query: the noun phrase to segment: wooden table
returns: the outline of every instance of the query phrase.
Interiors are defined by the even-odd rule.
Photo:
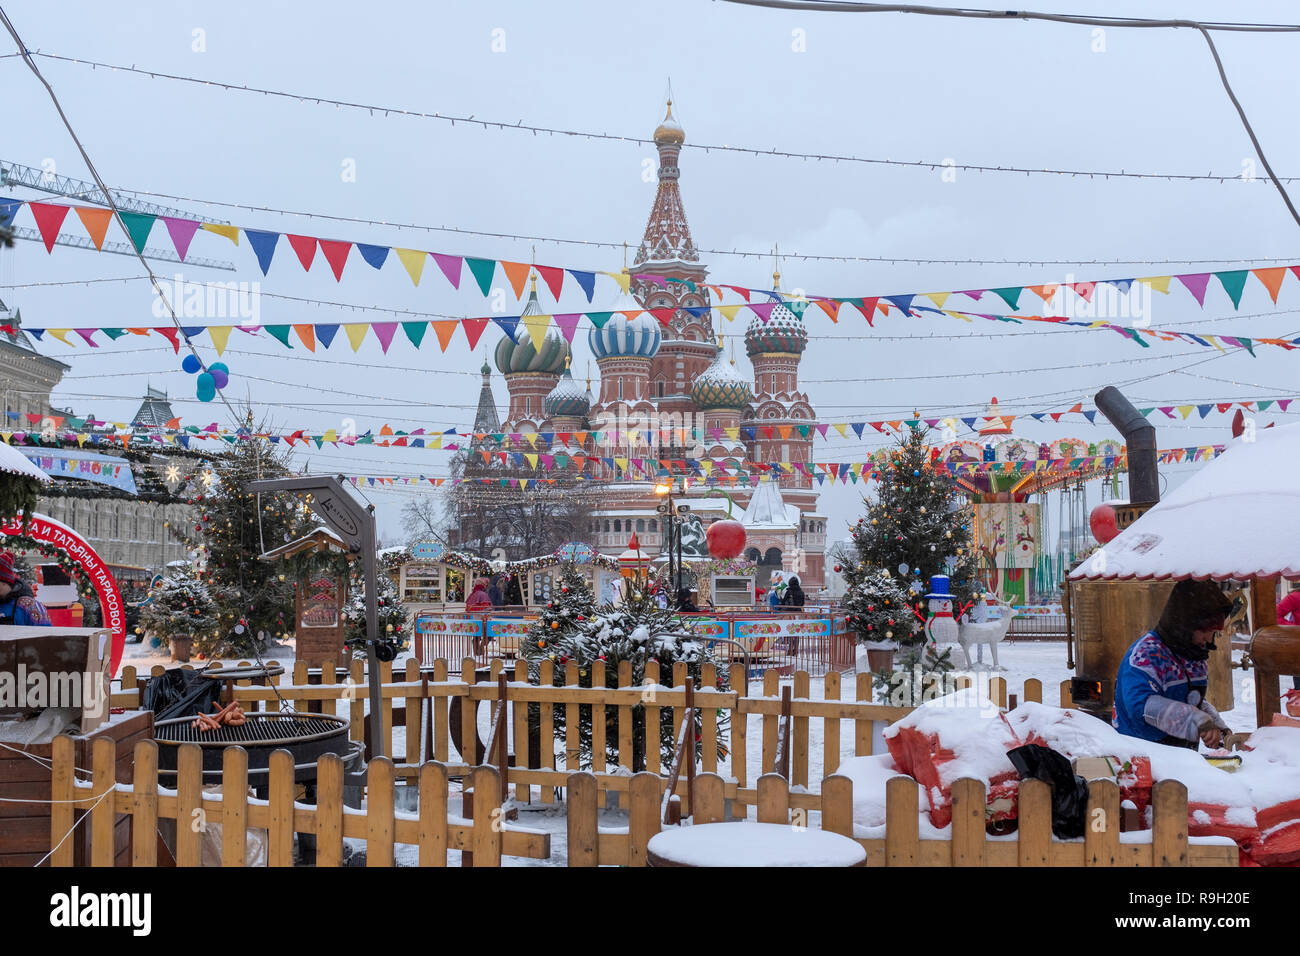
[[[866,851],[857,841],[828,831],[793,827],[788,825],[745,822],[729,822],[665,829],[650,839],[647,848],[647,862],[651,867],[863,867],[866,863]]]

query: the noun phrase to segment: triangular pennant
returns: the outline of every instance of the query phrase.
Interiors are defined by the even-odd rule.
[[[421,278],[428,254],[424,251],[405,248],[395,248],[393,250],[410,277],[414,285],[418,286]]]
[[[1012,310],[1018,309],[1018,300],[1023,290],[1023,287],[1007,287],[1005,288],[998,288],[990,290],[1003,299]]]
[[[568,272],[573,277],[585,294],[589,303],[593,301],[595,273],[591,272],[569,269]]]
[[[739,304],[734,304],[730,305],[719,305],[715,307],[728,321],[734,320],[739,310],[745,306]]]
[[[398,323],[394,322],[388,322],[384,323],[373,323],[372,326],[374,332],[381,344],[382,351],[386,354],[397,330]]]
[[[296,254],[305,271],[309,271],[313,262],[318,243],[316,237],[288,234],[287,238],[293,250]]]
[[[505,333],[507,337],[516,342],[516,330],[520,317],[518,316],[493,316],[492,319]]]
[[[370,327],[369,323],[350,323],[344,325],[344,329],[354,352],[358,351]]]
[[[311,352],[315,352],[315,330],[313,325],[309,324],[295,324],[293,327],[303,345]]]
[[[554,315],[553,319],[567,342],[572,344],[578,322],[581,316],[581,313],[564,313]]]
[[[179,338],[179,330],[174,327],[157,327],[152,330],[163,336],[172,344],[175,354],[178,354],[180,345]],[[52,334],[56,334],[54,330],[50,330]]]
[[[597,330],[602,329],[612,316],[614,312],[587,312],[587,316]]]
[[[266,332],[278,340],[288,348],[292,348],[289,339],[291,328],[289,325],[268,325],[263,327]]]
[[[561,296],[564,278],[564,272],[562,268],[547,266],[534,266],[536,270],[553,296],[557,301]]]
[[[0,198],[0,226],[9,226],[17,212],[24,204],[24,200],[18,199],[8,199]]]
[[[227,224],[215,223],[202,223],[202,229],[228,238],[234,245],[238,246],[239,240],[239,227]]]
[[[417,321],[415,322],[402,322],[401,326],[404,333],[410,342],[418,349],[429,327],[429,323],[425,321]],[[449,322],[454,328],[455,324],[454,320]]]
[[[1140,277],[1134,280],[1163,294],[1167,294],[1172,276],[1151,276],[1149,277]]]
[[[341,281],[341,275],[353,244],[348,241],[328,240],[320,239],[319,245],[337,281]]]
[[[125,226],[129,238],[137,253],[142,252],[155,222],[157,217],[149,214],[126,212],[118,212]]]
[[[817,299],[816,303],[830,318],[834,322],[838,321],[837,317],[840,303],[833,299]]]
[[[434,252],[430,254],[437,264],[444,275],[455,289],[459,289],[463,262],[462,257]]]
[[[1276,304],[1281,285],[1287,271],[1287,267],[1275,267],[1273,268],[1263,268],[1251,270],[1256,277],[1265,287],[1269,292],[1272,302]]]
[[[47,253],[52,253],[52,248],[58,236],[59,230],[71,207],[61,205],[36,202],[28,202],[29,207],[34,217],[41,236],[47,249]]]
[[[481,336],[487,325],[489,320],[486,318],[467,318],[462,320],[462,324],[471,350],[476,348]]]
[[[497,260],[472,258],[467,257],[463,260],[469,268],[477,283],[482,294],[486,296],[490,294],[492,280],[497,264]]]
[[[515,293],[517,299],[522,297],[526,281],[531,267],[527,264],[523,263],[500,260],[500,266]],[[488,294],[485,289],[484,294]]]
[[[896,305],[905,316],[910,315],[911,304],[916,295],[908,293],[907,295],[885,296],[886,300]]]
[[[1191,292],[1199,305],[1204,306],[1204,299],[1206,290],[1210,277],[1210,273],[1200,273],[1196,274],[1177,275],[1178,280]]]
[[[391,247],[356,243],[357,248],[364,261],[376,269],[381,269],[385,262]],[[421,255],[421,265],[424,260]]]
[[[527,330],[535,349],[539,348],[546,336],[551,320],[551,315],[535,314],[523,316],[521,320]]]
[[[1214,273],[1231,299],[1235,309],[1239,306],[1245,283],[1249,273],[1248,270],[1232,270]]]
[[[89,207],[74,207],[79,217],[97,250],[101,251],[108,227],[113,215],[112,210]]]
[[[244,233],[254,251],[263,274],[267,275],[280,233],[255,230],[245,228]]]
[[[207,330],[219,357],[224,353],[232,328],[231,326],[209,326]]]
[[[331,346],[333,339],[338,331],[339,325],[335,323],[327,324],[316,324],[315,329],[317,340],[327,349]]]
[[[178,256],[184,263],[192,239],[200,224],[198,221],[182,218],[169,217],[163,216],[163,220]]]
[[[947,299],[950,297],[951,293],[945,292],[940,293],[927,293],[926,296],[931,299],[938,308],[942,309]]]
[[[1043,301],[1045,306],[1054,298],[1059,287],[1056,283],[1026,287]]]

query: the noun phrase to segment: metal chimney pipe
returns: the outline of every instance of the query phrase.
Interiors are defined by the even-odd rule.
[[[1106,386],[1095,395],[1094,400],[1097,407],[1123,437],[1126,443],[1129,479],[1129,492],[1130,504],[1155,504],[1160,499],[1156,451],[1155,429],[1127,399],[1114,386]]]

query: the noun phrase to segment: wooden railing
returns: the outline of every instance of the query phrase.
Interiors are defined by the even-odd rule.
[[[267,801],[248,797],[248,754],[238,746],[225,749],[221,794],[204,793],[201,751],[193,744],[180,747],[175,790],[159,787],[157,743],[141,740],[134,749],[133,785],[115,783],[113,742],[103,739],[95,740],[90,782],[76,780],[73,739],[62,735],[54,740],[52,770],[51,866],[72,866],[74,849],[67,837],[77,824],[91,827],[90,866],[114,865],[114,828],[119,815],[131,816],[132,866],[159,865],[158,821],[176,820],[175,862],[182,866],[199,865],[202,835],[209,822],[221,825],[222,866],[245,866],[248,828],[267,830],[267,860],[270,866],[293,866],[294,833],[315,835],[317,866],[341,866],[344,837],[365,840],[367,866],[393,866],[397,844],[415,845],[421,866],[446,866],[448,850],[470,851],[475,866],[498,866],[503,855],[545,859],[551,855],[548,833],[515,827],[502,820],[498,775],[492,767],[473,769],[473,820],[466,820],[448,812],[448,768],[432,761],[418,769],[419,813],[405,813],[395,810],[394,764],[382,757],[369,764],[366,811],[346,810],[343,803],[343,761],[329,754],[318,762],[317,805],[296,804],[293,758],[286,750],[271,754]],[[82,813],[89,813],[89,821],[77,822]]]

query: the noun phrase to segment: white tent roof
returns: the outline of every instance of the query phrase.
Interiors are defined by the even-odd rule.
[[[49,483],[53,480],[43,471],[32,463],[19,451],[6,443],[0,442],[0,471],[25,477],[34,478],[44,483]]]
[[[1279,575],[1300,579],[1300,423],[1255,431],[1254,440],[1236,439],[1220,457],[1212,461],[1089,558],[1070,575],[1071,579],[1191,578],[1238,579]]]
[[[750,529],[783,529],[798,528],[800,513],[796,506],[785,504],[777,482],[765,477],[758,484],[740,519],[743,526]]]

